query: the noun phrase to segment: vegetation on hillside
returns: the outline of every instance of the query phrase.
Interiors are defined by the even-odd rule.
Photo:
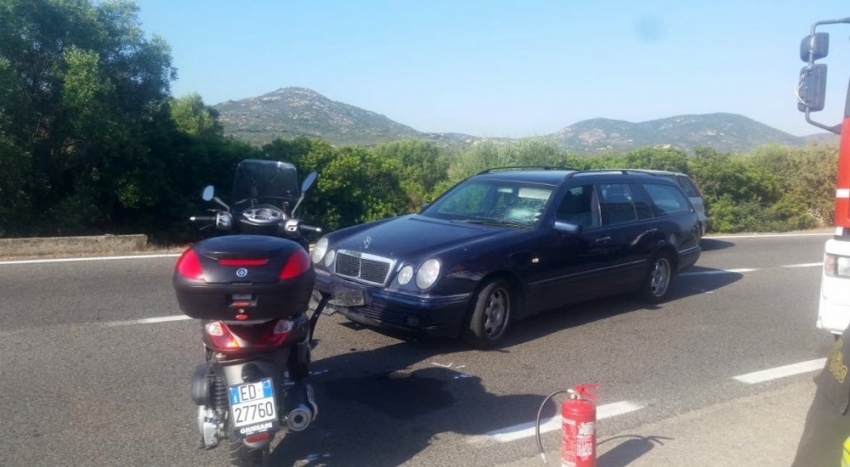
[[[189,224],[188,217],[213,207],[200,201],[201,187],[213,183],[220,193],[228,193],[236,164],[246,158],[266,158],[293,162],[303,176],[312,169],[319,172],[318,182],[304,207],[307,220],[328,230],[411,212],[467,176],[490,167],[536,165],[588,168],[624,167],[675,170],[693,175],[706,195],[711,227],[715,232],[776,231],[831,225],[836,173],[836,148],[817,144],[804,147],[763,146],[744,154],[718,152],[706,146],[687,151],[669,148],[642,148],[616,155],[594,156],[572,154],[551,140],[480,141],[467,147],[451,149],[434,141],[410,139],[369,147],[335,146],[325,140],[302,137],[275,140],[261,148],[224,136],[218,113],[195,94],[174,99],[168,87],[176,75],[166,41],[158,37],[147,39],[140,26],[135,3],[125,1],[94,3],[88,0],[0,0],[0,151],[0,237],[143,233],[162,243],[199,239],[198,226]]]

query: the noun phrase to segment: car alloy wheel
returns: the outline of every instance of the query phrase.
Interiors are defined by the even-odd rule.
[[[503,279],[492,279],[483,286],[475,297],[474,306],[468,319],[468,324],[464,334],[465,340],[477,347],[482,348],[492,347],[502,340],[510,324],[513,304],[511,288],[509,283]]]
[[[643,294],[644,298],[653,303],[657,303],[663,300],[669,291],[672,280],[672,276],[673,272],[672,263],[668,254],[660,251],[654,258],[644,287]]]
[[[510,299],[508,291],[503,288],[496,288],[489,296],[486,304],[484,313],[485,317],[484,330],[488,337],[497,338],[502,332],[506,323],[506,319],[509,313]]]

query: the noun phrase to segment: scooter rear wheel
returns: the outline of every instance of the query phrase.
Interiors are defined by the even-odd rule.
[[[245,445],[240,439],[236,441],[230,441],[230,462],[232,466],[239,467],[269,467],[270,447],[269,444],[261,448],[251,448]]]

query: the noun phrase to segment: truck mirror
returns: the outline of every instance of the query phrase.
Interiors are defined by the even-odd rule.
[[[806,36],[802,39],[800,49],[800,57],[803,62],[810,63],[825,57],[828,55],[829,43],[829,34],[825,32],[821,32]]]
[[[810,67],[804,67],[801,71],[799,81],[797,88],[798,110],[802,112],[808,111],[815,112],[823,110],[825,103],[827,68],[827,64],[816,64]]]

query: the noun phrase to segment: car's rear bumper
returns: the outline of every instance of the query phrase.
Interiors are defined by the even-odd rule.
[[[701,249],[698,245],[687,250],[679,251],[679,258],[677,272],[681,272],[685,270],[696,263],[699,258],[701,254]]]
[[[462,328],[472,293],[444,296],[418,296],[396,292],[372,286],[368,286],[345,280],[322,271],[317,271],[315,288],[323,293],[330,294],[333,300],[333,290],[338,287],[344,287],[351,290],[361,290],[364,295],[364,305],[349,307],[331,304],[327,306],[351,320],[365,325],[389,331],[428,337],[448,336],[453,337],[458,336]]]

